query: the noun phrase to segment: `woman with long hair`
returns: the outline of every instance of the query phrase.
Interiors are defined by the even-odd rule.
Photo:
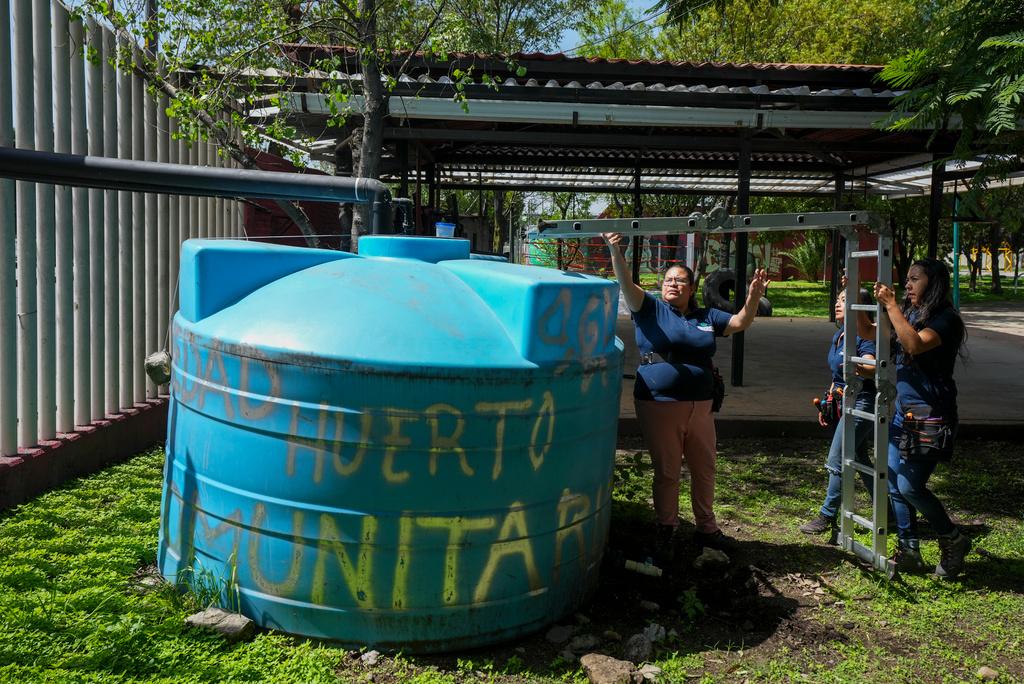
[[[678,523],[680,481],[682,461],[686,461],[691,477],[691,500],[696,526],[695,540],[698,546],[731,551],[737,543],[719,529],[713,509],[715,482],[716,434],[712,406],[714,387],[714,370],[712,360],[716,347],[715,338],[742,331],[751,325],[768,282],[764,269],[755,271],[743,309],[736,314],[698,306],[695,295],[697,284],[692,269],[675,264],[664,273],[660,300],[647,293],[632,280],[622,249],[624,238],[619,234],[607,233],[602,235],[609,245],[613,269],[634,322],[641,364],[637,371],[634,392],[636,411],[654,468],[653,498],[656,517],[656,553],[663,560],[671,557],[672,539]]]
[[[949,270],[943,263],[933,258],[914,261],[908,272],[903,303],[898,303],[894,290],[881,283],[875,284],[875,296],[885,308],[893,327],[896,374],[896,411],[891,423],[888,455],[890,500],[895,513],[898,535],[897,566],[901,571],[925,571],[917,528],[917,512],[925,516],[938,537],[940,559],[933,572],[941,578],[954,579],[963,571],[965,558],[972,545],[970,539],[952,522],[943,504],[926,485],[938,463],[950,460],[958,424],[957,387],[952,373],[966,336],[963,321],[951,303]]]
[[[819,412],[818,419],[822,427],[835,427],[825,466],[829,476],[826,494],[817,515],[799,527],[800,531],[808,534],[835,533],[842,486],[841,468],[843,429],[846,416],[839,415],[838,421],[830,422],[824,412]],[[845,290],[838,295],[834,311],[839,330],[833,335],[827,358],[831,374],[829,393],[841,406],[843,393],[849,388],[844,374],[844,331],[842,325],[845,318],[845,303],[846,295]],[[864,378],[860,390],[855,397],[854,406],[858,411],[873,412],[875,400],[874,366],[858,365],[855,373]],[[872,465],[867,453],[874,423],[860,417],[855,417],[855,461],[865,465]],[[858,335],[856,341],[857,357],[874,359],[876,351],[874,340],[862,338]],[[869,492],[874,492],[873,477],[861,472],[861,478]],[[871,296],[865,289],[859,289],[860,304],[872,304]]]

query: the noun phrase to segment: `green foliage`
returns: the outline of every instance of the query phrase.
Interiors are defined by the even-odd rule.
[[[959,0],[940,6],[935,22],[937,30],[929,32],[927,43],[892,61],[882,73],[882,78],[895,87],[911,90],[898,99],[896,112],[887,123],[891,129],[960,127],[961,133],[955,153],[959,159],[970,159],[980,150],[1012,155],[1015,159],[992,159],[981,175],[998,175],[1010,164],[1017,162],[1024,148],[1024,133],[1018,127],[1024,112],[1024,5],[1018,0],[996,0],[984,3]]]
[[[828,234],[824,231],[807,231],[800,237],[800,241],[789,250],[779,252],[780,255],[789,258],[798,271],[808,280],[818,280],[823,268]]]
[[[619,0],[604,0],[587,13],[580,35],[586,38],[588,54],[604,56],[702,61],[832,63],[883,63],[920,45],[932,11],[929,4],[908,0],[779,0],[771,2],[753,2],[749,0],[722,0],[687,2],[664,1],[643,17],[635,15]]]

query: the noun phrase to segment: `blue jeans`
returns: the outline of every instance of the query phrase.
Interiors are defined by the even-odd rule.
[[[924,515],[939,536],[945,536],[953,533],[956,528],[939,499],[926,486],[939,461],[932,459],[901,460],[898,444],[903,431],[903,416],[897,411],[890,426],[888,454],[888,485],[891,503],[896,519],[898,537],[902,540],[919,538],[916,524],[918,511]]]
[[[825,498],[820,510],[821,515],[830,518],[836,518],[841,498],[842,479],[841,475],[842,463],[842,441],[845,416],[842,416],[837,424],[825,466],[829,474],[828,487]],[[873,425],[870,421],[855,417],[855,461],[870,467],[872,463],[867,454],[870,441],[873,435]],[[855,409],[869,412],[873,410],[874,398],[871,393],[863,393],[858,395],[855,401]],[[874,489],[873,478],[867,474],[859,473],[866,488],[873,494]]]

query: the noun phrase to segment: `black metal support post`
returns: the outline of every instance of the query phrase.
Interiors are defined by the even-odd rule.
[[[633,249],[632,258],[632,276],[633,282],[639,284],[640,280],[640,271],[643,246],[643,237],[638,235],[632,237],[632,245]],[[634,218],[642,218],[641,172],[639,165],[635,168],[634,179],[633,207],[634,213]]]
[[[409,144],[407,140],[402,140],[397,142],[399,162],[401,167],[400,174],[399,197],[409,197],[409,164],[410,160],[409,153]]]
[[[929,215],[927,256],[932,259],[936,258],[937,250],[939,219],[942,212],[944,162],[938,162],[932,167]]]
[[[838,230],[830,230],[831,238],[830,289],[829,294],[829,317],[832,322],[836,321],[835,312],[835,305],[840,289],[839,285],[841,272],[841,266],[845,252],[845,239]],[[842,210],[844,183],[844,179],[841,172],[837,172],[835,176],[834,203],[834,210]]]
[[[735,311],[739,312],[745,303],[747,292],[746,272],[747,268],[748,236],[745,231],[736,234],[735,255]],[[737,208],[739,214],[749,213],[751,162],[751,145],[749,139],[745,139],[741,142],[739,154]],[[733,335],[731,374],[731,384],[736,387],[743,386],[744,352],[744,332]]]

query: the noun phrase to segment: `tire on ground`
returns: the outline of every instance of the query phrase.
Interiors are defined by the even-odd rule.
[[[706,307],[715,308],[730,313],[735,313],[735,308],[732,300],[736,281],[735,274],[732,269],[718,269],[705,277],[703,289],[703,300]],[[761,297],[758,306],[757,315],[767,317],[772,315],[772,305],[768,297]]]

